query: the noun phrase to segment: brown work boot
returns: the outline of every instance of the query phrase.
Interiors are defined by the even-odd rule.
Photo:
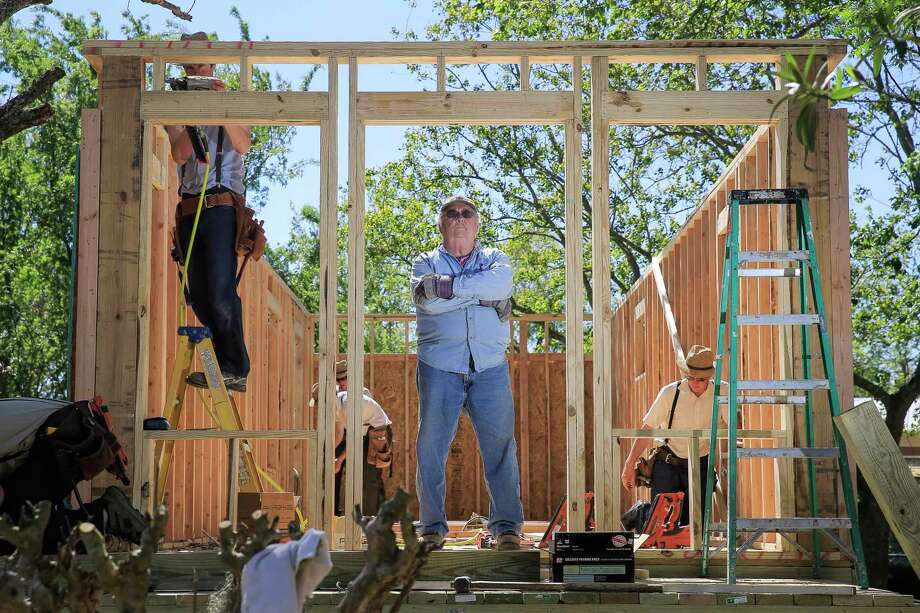
[[[509,531],[501,534],[497,541],[497,549],[501,551],[512,551],[519,550],[521,537],[517,532]]]
[[[246,377],[228,376],[224,376],[224,385],[229,391],[245,392],[247,388],[246,383]],[[208,384],[204,372],[191,372],[186,378],[186,382],[191,386],[202,389],[208,389]]]
[[[436,532],[422,534],[422,540],[426,542],[434,544],[435,548],[439,548],[443,547],[444,537],[440,534]]]

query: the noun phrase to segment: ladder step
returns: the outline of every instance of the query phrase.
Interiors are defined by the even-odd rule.
[[[797,204],[803,199],[808,199],[807,190],[800,188],[794,188],[792,189],[769,189],[747,190],[731,190],[730,195],[730,200],[736,200],[741,204]]]
[[[836,447],[826,448],[804,448],[793,447],[789,448],[737,448],[737,457],[742,458],[835,458],[839,457],[839,451]]]
[[[737,381],[737,390],[806,390],[829,389],[829,385],[827,379],[810,379],[806,380],[791,379],[787,380],[751,380]]]
[[[793,261],[809,261],[809,253],[806,251],[800,251],[743,251],[739,252],[739,262],[770,262]]]
[[[777,404],[806,405],[806,397],[798,395],[772,396],[768,395],[744,395],[737,397],[737,404]],[[728,404],[728,395],[719,395],[719,404]]]
[[[796,268],[759,268],[755,269],[749,268],[745,268],[737,270],[739,277],[800,277],[800,269]]]
[[[737,315],[736,320],[739,325],[816,325],[820,323],[820,317],[816,314],[749,314],[745,315]]]
[[[803,531],[809,531],[815,529],[851,529],[851,522],[849,518],[822,518],[800,517],[790,517],[788,518],[737,518],[735,523],[738,531],[756,531],[771,532],[782,531],[786,532]],[[726,522],[720,522],[711,525],[710,531],[726,532],[727,527]]]

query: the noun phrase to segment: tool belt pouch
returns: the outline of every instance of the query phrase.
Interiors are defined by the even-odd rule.
[[[245,206],[245,199],[241,196],[234,196],[234,205],[236,212],[236,250],[238,255],[251,258],[257,262],[263,254],[267,243],[264,227],[264,222],[255,219],[255,212],[252,208]]]
[[[171,248],[170,255],[173,261],[180,265],[184,263],[184,252],[179,237],[178,223],[172,228],[170,233],[171,237]]]
[[[84,479],[88,480],[103,472],[109,466],[115,461],[115,454],[105,440],[100,438],[98,447],[95,451],[86,456],[78,457],[78,463],[81,469]]]
[[[640,486],[651,487],[651,480],[655,463],[657,459],[657,448],[652,448],[648,454],[648,457],[640,457],[635,465],[636,477],[636,483]]]
[[[392,462],[392,428],[388,425],[383,427],[369,428],[367,433],[368,441],[368,449],[367,462],[377,468],[386,468],[390,466]]]

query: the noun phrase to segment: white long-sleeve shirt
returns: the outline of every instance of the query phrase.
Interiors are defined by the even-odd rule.
[[[385,426],[391,423],[391,421],[379,403],[371,397],[369,390],[365,388],[363,395],[363,417],[362,422],[363,426],[362,435],[366,434],[369,428],[373,427],[375,428]],[[348,391],[339,391],[337,395],[336,422],[344,427],[347,422],[346,402]]]

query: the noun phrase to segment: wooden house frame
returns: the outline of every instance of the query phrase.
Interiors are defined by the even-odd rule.
[[[599,531],[618,527],[620,455],[614,428],[614,309],[610,299],[608,201],[609,125],[750,124],[771,126],[777,187],[807,187],[816,203],[828,203],[828,165],[803,166],[804,150],[789,134],[799,111],[782,102],[781,84],[765,91],[707,91],[708,63],[781,63],[786,52],[800,59],[814,51],[816,67],[826,60],[831,70],[846,52],[844,42],[823,40],[720,41],[434,42],[353,43],[156,41],[86,41],[84,53],[99,75],[100,135],[98,263],[98,301],[92,333],[92,364],[78,366],[77,382],[105,397],[132,458],[142,448],[146,401],[147,314],[150,299],[144,280],[149,273],[150,250],[141,216],[146,153],[152,146],[149,126],[172,124],[308,125],[320,127],[320,224],[319,407],[315,431],[286,436],[315,437],[315,461],[321,472],[308,514],[313,526],[331,528],[332,505],[322,503],[332,490],[331,443],[333,439],[336,267],[338,66],[349,63],[348,214],[348,342],[349,380],[363,381],[364,279],[364,143],[366,126],[441,124],[558,124],[565,128],[566,344],[567,500],[570,526],[584,523],[585,459],[581,196],[582,66],[591,66],[591,96],[594,305],[594,513]],[[697,91],[610,91],[607,70],[611,63],[687,63],[696,66]],[[232,63],[240,65],[240,92],[164,92],[166,63]],[[429,92],[363,92],[357,86],[361,64],[430,64],[437,67],[437,90]],[[252,92],[252,65],[281,64],[327,65],[329,78],[325,92]],[[446,91],[445,64],[520,64],[522,77],[520,91],[460,92]],[[528,82],[531,64],[572,64],[574,91],[534,91]],[[350,397],[348,449],[361,449],[358,396]],[[346,509],[362,496],[361,473],[356,470],[346,490]],[[818,152],[827,155],[827,108],[819,108]],[[360,532],[351,518],[346,519],[345,548],[360,548]],[[849,288],[827,283],[824,290],[837,301],[849,300]],[[843,350],[837,376],[846,381],[853,365]],[[144,469],[139,462],[135,472],[135,499],[139,498]],[[834,336],[849,347],[849,321]],[[146,65],[152,64],[152,91],[145,86]],[[790,341],[783,346],[790,369],[794,360]]]

